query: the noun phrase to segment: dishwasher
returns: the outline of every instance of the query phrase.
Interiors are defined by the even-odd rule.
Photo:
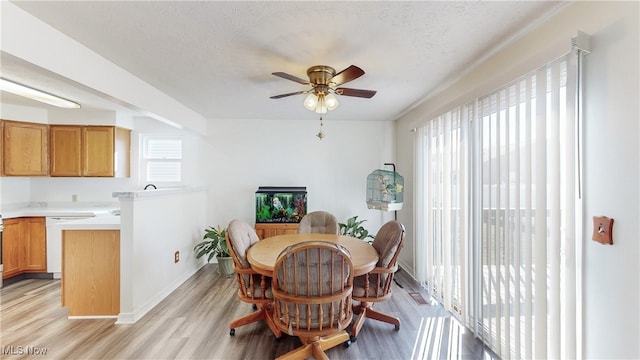
[[[60,279],[62,272],[62,233],[59,227],[55,226],[60,223],[93,217],[96,215],[85,215],[83,216],[62,216],[46,217],[47,260],[47,272],[53,274],[53,278]]]

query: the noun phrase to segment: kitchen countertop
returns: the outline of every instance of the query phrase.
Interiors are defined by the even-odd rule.
[[[61,230],[120,230],[120,216],[117,216],[109,214],[101,214],[93,217],[60,222],[53,225]]]
[[[93,217],[101,215],[109,215],[111,211],[119,210],[119,203],[101,203],[79,202],[75,203],[71,202],[67,203],[63,202],[57,203],[52,203],[40,202],[38,203],[32,203],[15,206],[8,208],[3,206],[2,217],[5,219],[20,217],[34,217],[38,216],[49,217]]]
[[[206,191],[206,187],[174,187],[172,188],[162,188],[156,189],[140,190],[125,192],[113,192],[112,195],[115,198],[147,198],[177,194],[184,193]]]

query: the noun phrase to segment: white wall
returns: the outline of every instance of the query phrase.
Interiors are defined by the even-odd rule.
[[[412,134],[408,130],[416,124],[429,120],[452,105],[478,95],[551,60],[563,46],[569,51],[570,40],[579,30],[592,35],[592,53],[585,58],[584,166],[583,261],[583,356],[588,359],[639,359],[640,355],[640,245],[638,240],[640,213],[640,140],[639,88],[640,70],[639,47],[639,2],[578,2],[572,4],[512,45],[505,48],[449,87],[429,99],[397,123],[398,162],[401,168],[411,169],[413,161]],[[591,240],[592,228],[592,216],[604,215],[615,218],[613,246],[603,246]],[[413,171],[405,171],[406,198],[411,198]],[[410,228],[414,227],[412,211],[402,211],[399,218]],[[400,261],[413,264],[413,255],[403,251]],[[407,247],[412,249],[414,241],[409,231]]]
[[[190,192],[180,192],[163,195],[149,196],[129,198],[121,198],[121,228],[120,232],[121,250],[121,301],[118,322],[122,324],[133,323],[139,319],[197,271],[202,265],[202,261],[197,260],[193,251],[194,245],[201,241],[205,226],[206,206],[206,189]],[[174,254],[178,250],[181,258],[178,263],[174,263]]]
[[[324,120],[325,139],[319,140],[315,135],[319,129],[319,120],[279,121],[256,120],[232,121],[211,121],[208,130],[209,135],[201,150],[201,163],[204,169],[209,191],[209,224],[226,226],[233,219],[240,219],[251,224],[255,223],[255,192],[259,186],[306,186],[308,193],[308,211],[325,210],[334,213],[341,222],[354,215],[367,220],[363,225],[373,234],[387,220],[393,218],[393,214],[368,209],[366,205],[366,177],[371,171],[383,167],[384,162],[393,162],[395,146],[393,122],[335,121]]]

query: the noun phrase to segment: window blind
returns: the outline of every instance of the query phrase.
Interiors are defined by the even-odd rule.
[[[443,305],[456,316],[503,359],[576,358],[580,356],[580,330],[579,324],[580,274],[575,271],[581,264],[576,236],[581,226],[578,193],[577,133],[579,98],[577,60],[580,55],[574,52],[477,99],[474,104],[467,104],[437,117],[416,129],[415,154],[416,201],[415,206],[416,276]]]

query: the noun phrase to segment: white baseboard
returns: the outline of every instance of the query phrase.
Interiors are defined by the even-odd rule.
[[[141,306],[134,310],[134,312],[126,313],[120,313],[115,324],[133,324],[144,316],[148,312],[156,306],[163,300],[198,271],[204,264],[198,264],[192,271],[186,272],[151,298]]]

